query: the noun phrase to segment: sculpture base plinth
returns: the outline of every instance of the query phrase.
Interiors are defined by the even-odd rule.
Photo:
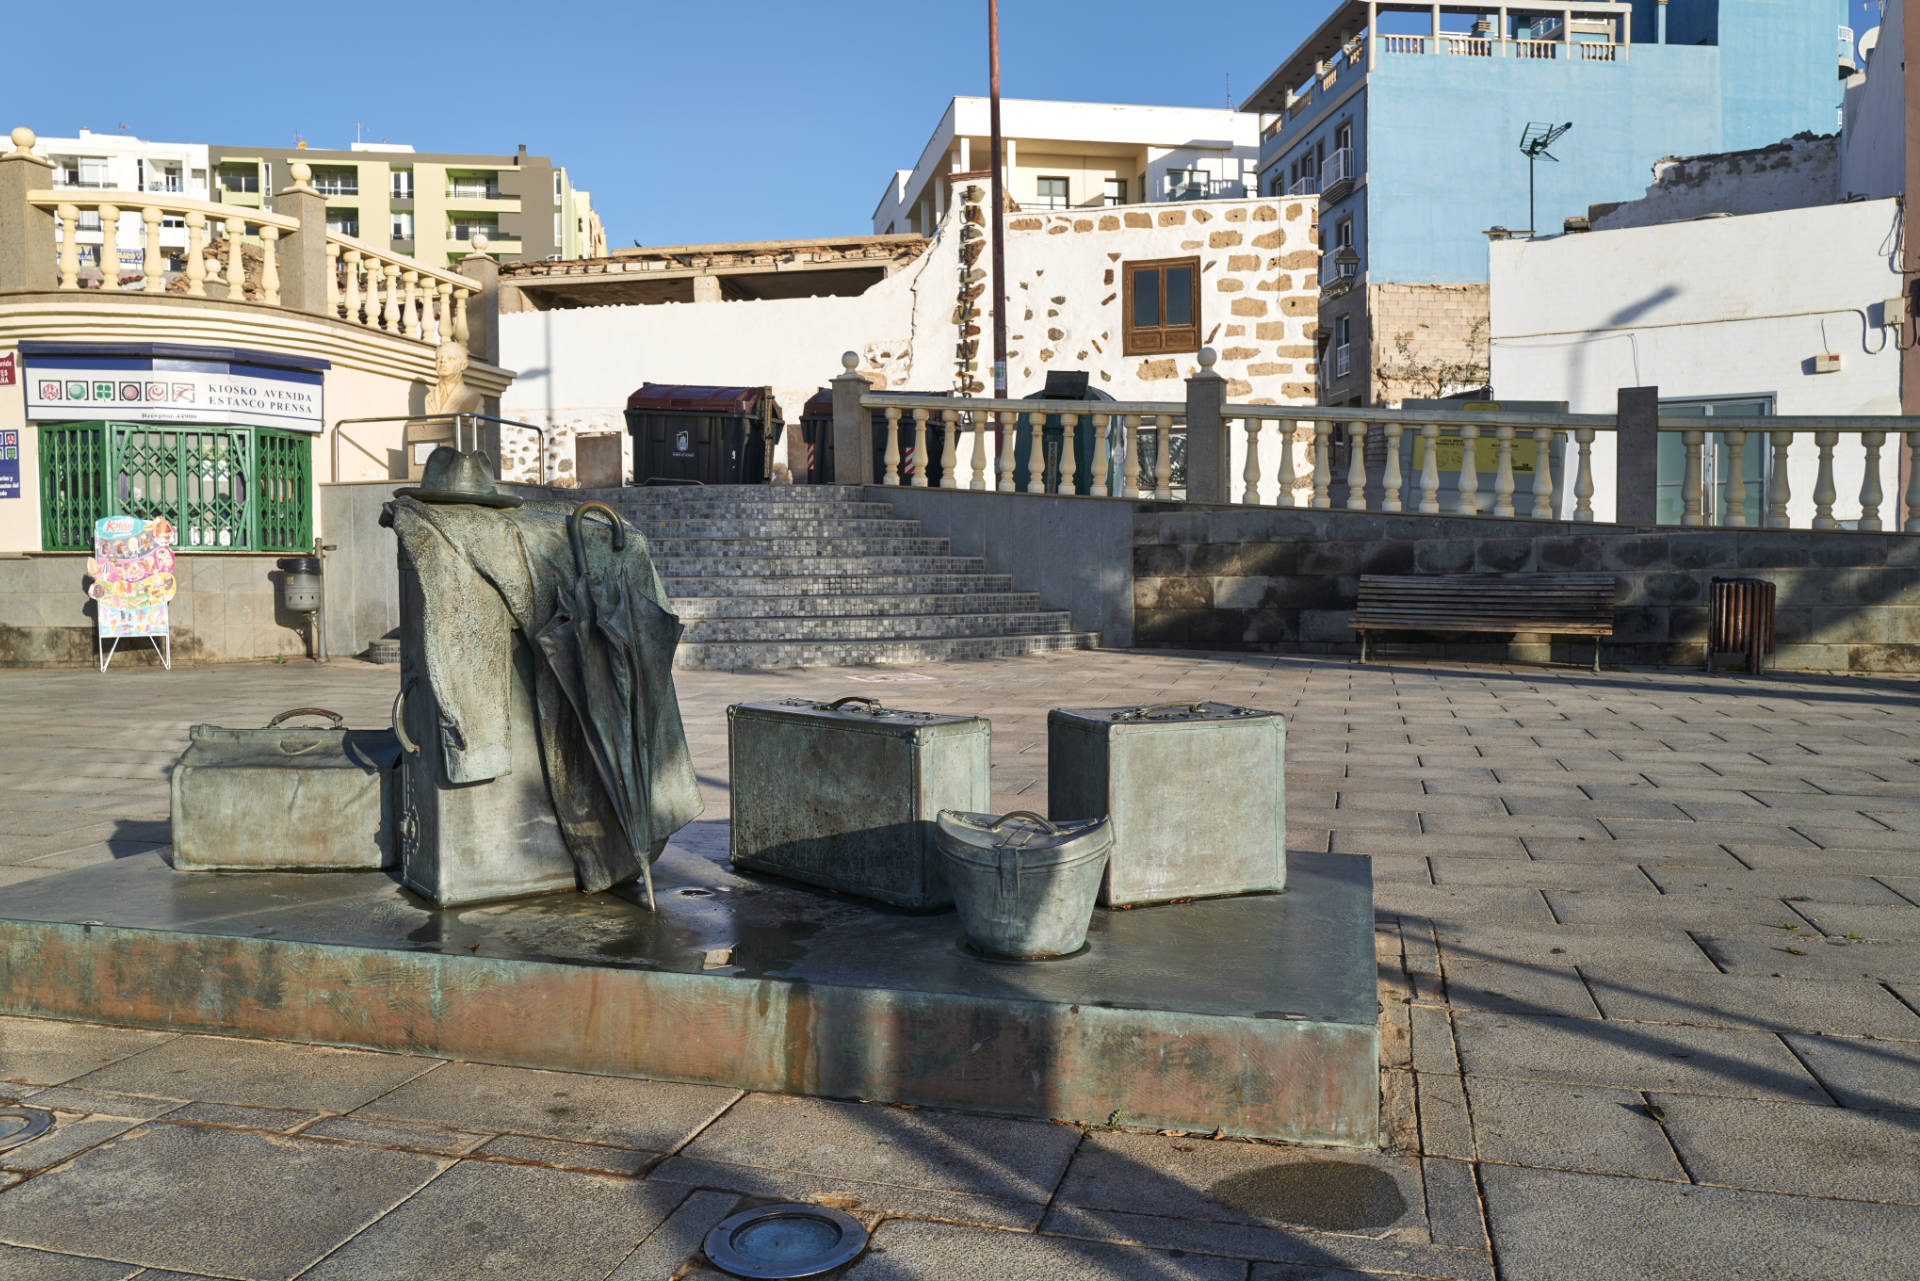
[[[726,823],[709,821],[685,830],[656,865],[657,915],[615,895],[554,894],[463,910],[433,910],[382,873],[177,873],[152,854],[12,885],[0,906],[0,1012],[427,1054],[475,1061],[1057,1118],[1354,1145],[1378,1142],[1378,1036],[1370,863],[1359,857],[1293,854],[1285,893],[1096,914],[1085,954],[1039,965],[996,965],[967,954],[954,915],[903,913],[725,868]]]

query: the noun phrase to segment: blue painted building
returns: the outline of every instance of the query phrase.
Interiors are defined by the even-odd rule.
[[[1847,0],[1618,0],[1590,4],[1472,5],[1346,0],[1241,107],[1265,115],[1259,166],[1263,193],[1320,196],[1323,292],[1320,322],[1322,399],[1333,404],[1386,404],[1436,391],[1390,375],[1472,362],[1467,345],[1473,320],[1486,315],[1487,230],[1529,230],[1529,163],[1519,144],[1530,123],[1574,126],[1535,167],[1538,232],[1548,235],[1593,203],[1638,197],[1662,157],[1748,149],[1807,131],[1833,133],[1851,53],[1838,54]]]

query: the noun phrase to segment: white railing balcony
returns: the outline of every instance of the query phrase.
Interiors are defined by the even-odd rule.
[[[185,275],[189,296],[207,296],[207,284],[222,284],[222,259],[204,254],[216,232],[224,232],[226,279],[230,297],[239,298],[244,284],[241,244],[249,236],[259,239],[263,258],[257,301],[279,306],[278,238],[300,227],[296,218],[265,211],[207,202],[176,195],[120,191],[85,197],[68,188],[26,193],[28,204],[54,213],[58,232],[58,289],[81,290],[81,232],[98,228],[101,245],[120,245],[122,222],[137,228],[142,257],[141,266],[100,273],[99,291],[166,292],[166,256],[162,251],[162,225],[179,218],[188,231]]]
[[[1299,196],[1318,195],[1321,190],[1321,181],[1318,175],[1308,174],[1294,181],[1287,191],[1287,196]]]
[[[1421,54],[1425,52],[1426,44],[1426,37],[1418,35],[1388,34],[1379,38],[1383,51],[1392,54]]]
[[[1350,147],[1343,147],[1336,150],[1328,156],[1320,175],[1321,187],[1323,191],[1343,181],[1352,181],[1357,175],[1357,170],[1354,150]]]
[[[1568,48],[1574,51],[1576,60],[1586,62],[1612,62],[1616,60],[1618,46],[1611,42],[1584,41],[1570,44]]]
[[[1522,59],[1539,60],[1553,60],[1558,56],[1557,51],[1561,46],[1561,42],[1554,40],[1528,39],[1518,39],[1510,42],[1512,47],[1511,56]]]
[[[490,240],[499,238],[500,234],[498,225],[482,224],[456,224],[448,228],[447,241],[455,243],[465,243],[477,237]]]
[[[494,200],[501,198],[501,190],[497,185],[478,183],[466,183],[454,182],[449,184],[446,193],[449,198]]]
[[[1493,57],[1495,41],[1490,37],[1484,37],[1465,35],[1443,35],[1446,53],[1454,56]]]
[[[329,197],[358,196],[357,180],[316,180],[313,184],[314,189],[321,194]]]
[[[1856,56],[1855,33],[1851,27],[1842,25],[1838,30],[1838,57],[1840,62],[1851,69],[1856,66]]]
[[[468,340],[468,303],[478,297],[478,286],[466,276],[434,267],[379,246],[347,236],[330,234],[327,241],[327,313],[370,329],[377,329],[437,345]],[[474,251],[483,252],[487,242],[484,235],[473,238]]]

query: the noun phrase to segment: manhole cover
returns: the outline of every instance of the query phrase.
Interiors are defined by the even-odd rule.
[[[47,1133],[53,1127],[55,1119],[52,1113],[37,1107],[11,1106],[0,1106],[0,1152],[20,1146]]]
[[[729,1274],[743,1278],[776,1279],[816,1277],[850,1262],[864,1250],[868,1236],[860,1223],[849,1215],[827,1207],[799,1204],[779,1204],[759,1207],[730,1216],[715,1227],[708,1236],[703,1249],[711,1263]]]

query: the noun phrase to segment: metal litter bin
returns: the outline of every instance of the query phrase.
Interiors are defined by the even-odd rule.
[[[1052,400],[1110,402],[1115,398],[1090,384],[1090,377],[1085,371],[1049,371],[1042,389],[1024,398],[1030,400]],[[1043,488],[1052,493],[1058,486],[1066,430],[1060,414],[1047,414],[1042,427],[1041,448]],[[1082,414],[1077,423],[1075,437],[1075,492],[1082,495],[1091,493],[1095,436],[1089,416]],[[1033,441],[1029,414],[1022,413],[1015,435],[1013,481],[1015,492],[1026,492],[1029,483]],[[1118,450],[1118,432],[1109,437],[1108,477],[1116,489],[1123,471],[1123,459]],[[1142,474],[1150,471],[1150,459]]]
[[[1708,632],[1705,659],[1706,670],[1711,671],[1715,652],[1745,652],[1748,673],[1758,675],[1763,669],[1763,655],[1774,653],[1775,584],[1768,580],[1715,578],[1710,581]]]
[[[694,482],[707,485],[764,483],[771,477],[772,447],[778,443],[785,428],[781,410],[769,387],[725,387],[646,383],[629,397],[624,417],[633,443],[635,485],[656,482]]]

